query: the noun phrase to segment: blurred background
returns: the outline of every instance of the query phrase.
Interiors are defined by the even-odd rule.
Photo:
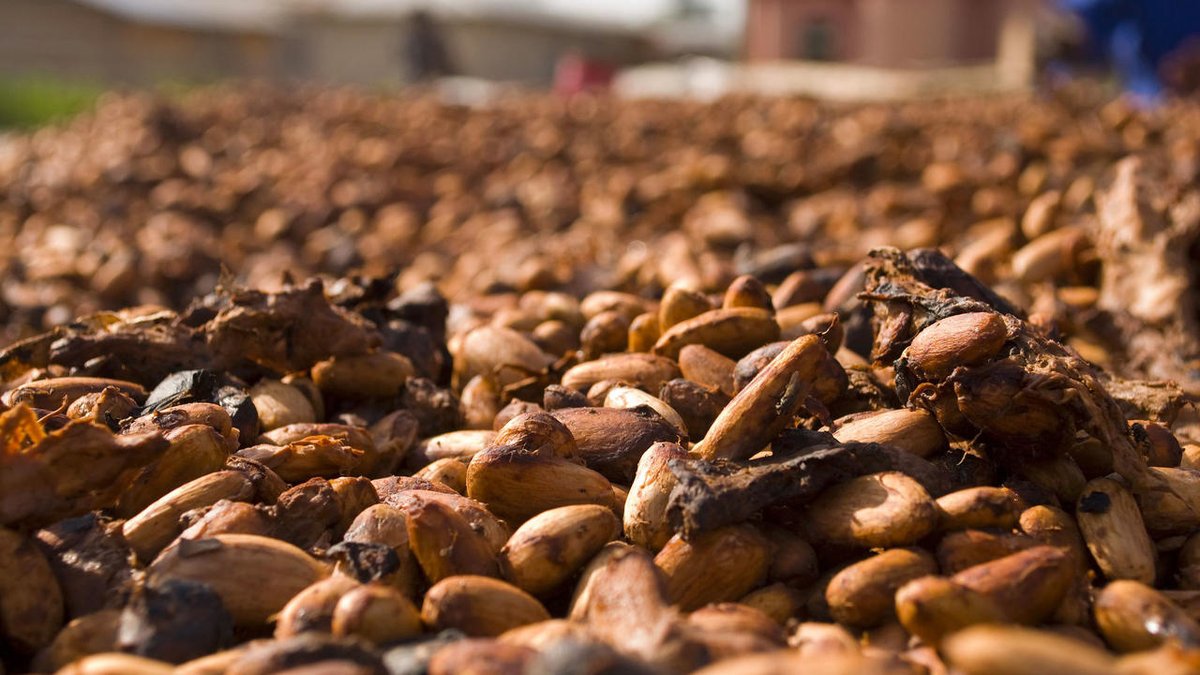
[[[383,88],[435,80],[460,96],[483,97],[496,82],[569,91],[610,88],[625,96],[718,96],[729,92],[794,93],[845,99],[912,97],[937,93],[1004,91],[1029,86],[1041,76],[1081,71],[1113,73],[1130,89],[1152,98],[1166,86],[1191,90],[1195,69],[1186,67],[1195,49],[1188,38],[1200,29],[1200,3],[1159,0],[211,0],[196,3],[162,0],[0,0],[0,124],[27,125],[84,107],[97,92],[108,87],[187,87],[234,79],[282,83],[313,82]]]

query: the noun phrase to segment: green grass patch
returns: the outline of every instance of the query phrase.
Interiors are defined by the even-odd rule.
[[[34,77],[8,78],[0,77],[0,128],[28,129],[61,121],[91,108],[104,89],[99,86],[62,81],[50,78]]]

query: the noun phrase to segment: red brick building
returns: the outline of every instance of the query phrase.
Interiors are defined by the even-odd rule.
[[[744,54],[750,62],[793,59],[839,61],[874,66],[902,68],[964,64],[996,59],[1002,27],[1009,16],[1028,5],[1031,0],[748,0]]]

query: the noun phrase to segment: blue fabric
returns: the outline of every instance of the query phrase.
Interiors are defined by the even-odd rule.
[[[1200,0],[1059,0],[1060,6],[1076,13],[1082,18],[1089,32],[1091,55],[1094,59],[1110,62],[1119,73],[1128,89],[1133,93],[1148,96],[1157,95],[1161,90],[1156,71],[1162,60],[1190,37],[1200,36]]]

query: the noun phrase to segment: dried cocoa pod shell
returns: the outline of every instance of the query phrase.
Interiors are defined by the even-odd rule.
[[[488,325],[473,329],[463,336],[454,352],[454,377],[459,386],[477,375],[493,376],[501,387],[509,386],[531,375],[542,373],[552,365],[554,359],[519,332],[504,327]]]
[[[314,423],[319,420],[308,396],[299,388],[274,379],[262,379],[250,389],[249,394],[258,414],[261,431],[268,431],[294,423]]]
[[[897,590],[907,582],[937,573],[937,566],[932,556],[918,548],[900,548],[887,550],[846,567],[832,577],[825,589],[825,597],[831,614],[839,623],[859,628],[866,628],[876,626],[894,617],[895,607],[894,597]]]
[[[472,637],[494,637],[516,627],[550,619],[550,615],[537,600],[517,587],[497,579],[473,575],[458,575],[443,579],[430,588],[425,596],[420,615],[426,625],[437,630],[455,628]]]
[[[149,577],[152,583],[160,583],[175,579],[189,580],[209,584],[218,593],[237,626],[258,627],[266,623],[269,617],[280,611],[292,597],[305,588],[328,574],[327,567],[296,547],[276,539],[254,535],[236,534],[221,534],[208,539],[182,540],[162,553],[149,567]]]
[[[828,489],[808,507],[806,522],[810,541],[865,548],[904,546],[915,542],[936,529],[938,516],[935,502],[921,485],[906,475],[894,472],[886,472],[857,477]]]
[[[464,639],[444,646],[434,653],[429,663],[428,670],[429,675],[524,675],[537,655],[533,650],[522,646],[508,644],[492,639]]]
[[[1141,514],[1133,497],[1129,491],[1113,480],[1102,478],[1088,482],[1076,505],[1076,517],[1081,533],[1094,560],[1109,580],[1128,579],[1152,584],[1156,575],[1155,548],[1146,531]]]
[[[466,574],[499,575],[494,551],[486,539],[474,530],[466,519],[451,507],[441,502],[428,498],[431,493],[417,495],[406,493],[407,500],[395,505],[404,512],[409,536],[409,545],[427,579],[434,583],[451,576]]]
[[[1069,556],[1058,548],[1039,546],[971,567],[954,575],[953,580],[991,600],[1011,621],[1027,624],[1035,624],[1047,618],[1060,604],[1078,572]]]
[[[666,513],[670,495],[677,482],[667,465],[670,459],[682,459],[687,457],[687,451],[678,444],[669,442],[657,442],[650,446],[640,459],[623,511],[623,527],[625,536],[633,543],[653,551],[660,550],[673,535]]]
[[[91,655],[65,666],[57,672],[63,675],[170,675],[174,670],[171,664],[156,660],[118,652],[110,652]]]
[[[878,443],[893,446],[920,457],[928,457],[946,448],[946,437],[934,416],[925,410],[909,409],[896,409],[860,413],[836,420],[833,425],[833,437],[842,442]]]
[[[704,313],[714,309],[713,303],[702,293],[696,290],[679,285],[673,285],[665,291],[658,308],[659,331],[660,335],[679,323],[692,319]]]
[[[30,654],[48,645],[64,623],[63,595],[60,586],[46,558],[31,537],[0,526],[0,636],[9,647],[20,653]]]
[[[638,353],[606,355],[598,359],[584,362],[570,368],[563,374],[561,382],[563,386],[583,392],[590,390],[596,383],[607,380],[623,381],[648,391],[657,391],[664,383],[681,375],[680,369],[674,360],[657,355]]]
[[[533,517],[516,530],[500,552],[499,561],[501,574],[510,582],[534,596],[544,596],[558,588],[576,573],[608,542],[619,536],[621,529],[620,522],[608,507],[596,505],[572,505],[549,510]]]
[[[1135,580],[1115,580],[1103,588],[1096,596],[1093,608],[1095,622],[1106,642],[1118,651],[1128,652],[1152,649],[1168,642],[1176,642],[1188,649],[1200,648],[1200,624],[1172,601],[1151,587]]]
[[[32,663],[33,670],[37,672],[55,672],[71,663],[91,655],[115,651],[121,610],[117,609],[106,609],[84,615],[71,621],[56,634],[52,642],[39,652]]]
[[[169,492],[128,520],[122,526],[122,533],[131,548],[142,561],[150,561],[183,530],[179,517],[189,510],[209,506],[223,499],[235,501],[252,501],[255,492],[252,483],[239,471],[223,470],[207,474],[188,482]]]
[[[335,608],[342,596],[362,586],[358,581],[342,575],[334,575],[315,582],[294,595],[280,611],[275,621],[274,638],[285,639],[309,631],[330,632]]]
[[[801,592],[784,583],[775,583],[751,592],[739,600],[740,604],[760,610],[781,626],[787,625],[788,621],[799,614],[803,610],[806,598]]]
[[[992,561],[1040,545],[1036,539],[1008,531],[991,531],[976,529],[964,529],[946,534],[937,545],[936,552],[939,568],[946,574],[954,574],[970,567]]]
[[[701,344],[732,358],[739,358],[759,346],[777,340],[780,334],[780,329],[771,312],[753,308],[734,308],[730,309],[714,309],[676,324],[665,330],[653,348],[653,353],[673,359],[677,359],[682,348],[689,344]]]
[[[464,430],[450,432],[419,441],[410,454],[407,463],[414,468],[420,468],[433,461],[446,458],[452,458],[467,461],[493,443],[497,432],[487,428],[487,430]]]
[[[630,322],[627,341],[629,351],[636,353],[648,353],[661,335],[657,314],[646,312],[637,316]]]
[[[999,314],[991,312],[972,312],[948,317],[932,323],[916,335],[903,354],[910,368],[920,377],[926,380],[943,380],[957,367],[974,365],[982,362],[995,355],[1006,342],[1008,335],[1007,326]]]
[[[261,509],[271,520],[271,536],[286,541],[304,549],[316,548],[321,542],[332,539],[336,528],[342,517],[342,510],[336,493],[327,480],[320,478],[313,478],[292,487],[282,493],[274,506]]]
[[[604,407],[626,410],[632,410],[645,407],[651,409],[671,425],[679,438],[686,439],[688,435],[688,429],[680,414],[664,401],[643,391],[629,387],[614,387],[607,392],[604,403]]]
[[[1028,673],[1032,664],[1046,672],[1075,673],[1082,675],[1108,675],[1115,672],[1115,660],[1105,651],[1073,639],[1045,631],[1013,626],[973,626],[945,639],[942,644],[942,650],[950,667],[967,675],[1021,675]]]
[[[114,387],[121,393],[139,402],[145,401],[147,392],[141,385],[129,381],[107,378],[71,376],[45,379],[24,383],[5,392],[0,397],[0,403],[7,407],[15,407],[19,402],[41,410],[51,410],[66,409],[78,399],[87,394],[97,394],[110,387]]]
[[[730,398],[735,394],[734,383],[734,373],[737,362],[703,345],[691,344],[682,348],[678,357],[680,370],[685,378],[706,387],[718,389]]]
[[[368,584],[353,589],[342,595],[333,611],[331,629],[334,636],[339,637],[355,635],[378,645],[388,644],[420,634],[422,629],[420,612],[407,597],[393,587],[379,584]]]
[[[908,632],[930,645],[937,645],[946,636],[976,624],[1005,623],[1008,619],[1003,611],[993,600],[951,579],[934,576],[929,576],[911,581],[898,589],[895,596],[896,613],[900,622]]]
[[[317,363],[312,367],[312,380],[324,394],[346,399],[385,398],[397,395],[402,391],[405,381],[415,375],[415,369],[407,357],[391,351],[380,350],[364,354],[332,357]]]
[[[703,440],[693,448],[692,454],[708,460],[721,459],[745,459],[758,452],[785,428],[799,409],[816,379],[820,361],[829,356],[818,339],[812,336],[805,336],[789,344],[720,414]]]
[[[721,528],[700,534],[687,541],[675,534],[655,556],[655,563],[663,572],[666,578],[668,595],[673,603],[685,611],[691,611],[710,603],[736,600],[763,583],[767,577],[771,552],[769,542],[753,526],[741,525]]]
[[[939,510],[940,530],[949,531],[973,528],[990,528],[1010,529],[1016,526],[1021,514],[1025,509],[1025,504],[1018,495],[1008,488],[983,486],[956,491],[942,496],[936,500]]]
[[[612,485],[607,478],[593,470],[559,457],[535,455],[511,446],[494,446],[474,456],[468,466],[466,495],[485,504],[489,510],[508,521],[518,524],[548,509],[574,504],[611,504],[613,499]]]

